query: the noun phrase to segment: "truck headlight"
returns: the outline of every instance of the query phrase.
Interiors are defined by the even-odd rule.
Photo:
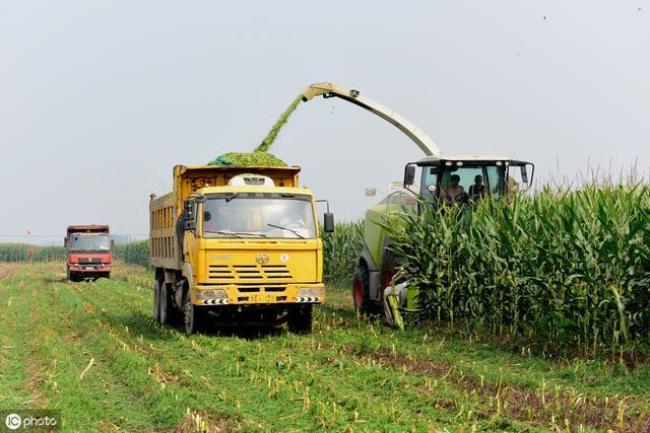
[[[222,289],[209,289],[207,290],[197,291],[197,298],[202,300],[219,299],[227,299],[228,297],[226,291]]]
[[[297,293],[298,298],[299,297],[314,297],[323,298],[325,294],[325,288],[309,287],[307,288],[300,288]]]

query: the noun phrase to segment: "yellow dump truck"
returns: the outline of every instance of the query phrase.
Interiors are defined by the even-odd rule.
[[[153,312],[157,322],[163,324],[184,323],[186,335],[192,334],[209,322],[219,321],[226,324],[249,323],[287,323],[292,332],[310,332],[312,327],[312,306],[324,302],[322,241],[320,237],[316,201],[308,188],[299,186],[299,167],[178,166],[173,168],[173,191],[160,197],[150,196],[150,260],[155,272]],[[334,230],[334,216],[327,211],[324,215],[323,231]]]

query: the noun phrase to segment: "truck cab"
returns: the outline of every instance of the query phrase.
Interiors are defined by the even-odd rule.
[[[323,249],[315,199],[308,188],[298,186],[298,167],[253,168],[235,167],[176,167],[175,172],[175,192],[153,199],[150,206],[152,216],[151,243],[151,261],[156,271],[154,294],[154,316],[159,323],[183,322],[187,335],[212,321],[228,324],[244,323],[248,324],[288,322],[291,331],[310,332],[312,324],[312,306],[325,300],[325,287],[323,283]],[[322,230],[331,231],[334,225],[332,214],[326,214]]]
[[[64,240],[64,244],[67,254],[66,266],[67,274],[67,278],[72,281],[78,281],[90,279],[105,278],[110,278],[110,274],[112,270],[112,252],[113,242],[110,236],[110,230],[108,225],[72,225],[67,228],[67,234]]]

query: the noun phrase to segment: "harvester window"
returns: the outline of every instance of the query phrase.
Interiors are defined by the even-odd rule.
[[[433,199],[436,194],[438,179],[439,171],[439,167],[424,167],[422,175],[422,189],[421,195],[423,199],[430,201]]]
[[[489,195],[494,195],[499,196],[503,194],[505,181],[505,173],[504,169],[492,164],[484,164],[468,165],[446,168],[443,173],[441,179],[441,188],[443,192],[452,188],[452,179],[458,183],[459,188],[462,188],[464,193],[462,198],[474,201]]]

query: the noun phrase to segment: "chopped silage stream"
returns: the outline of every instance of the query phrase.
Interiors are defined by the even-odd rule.
[[[280,116],[262,142],[252,152],[229,152],[221,155],[212,161],[207,165],[220,166],[225,166],[229,165],[240,166],[263,167],[283,167],[289,165],[269,152],[270,148],[277,138],[280,132],[299,105],[302,100],[302,95],[299,95]]]

